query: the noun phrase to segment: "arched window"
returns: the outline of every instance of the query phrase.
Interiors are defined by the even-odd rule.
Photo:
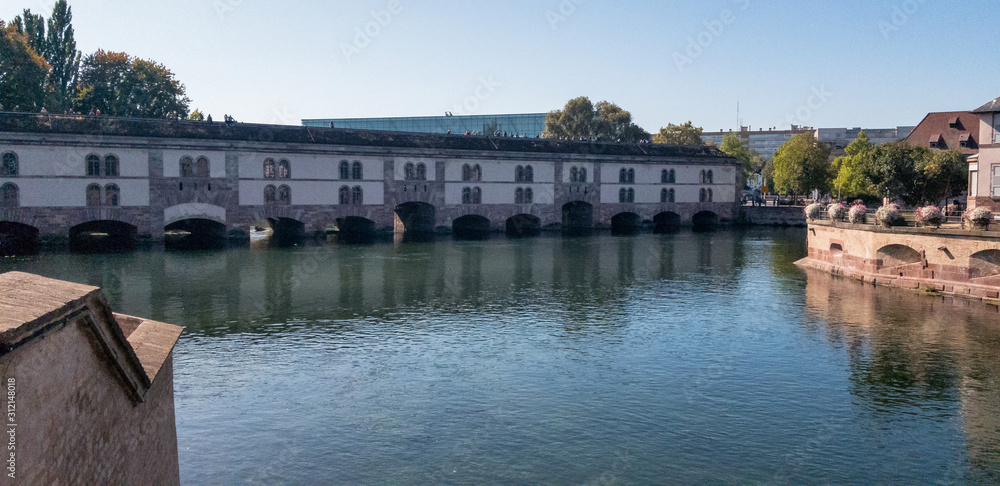
[[[621,188],[619,192],[619,203],[623,203],[627,202],[627,191],[625,188]]]
[[[481,204],[482,202],[482,193],[480,188],[475,186],[472,190],[472,203],[475,204]]]
[[[264,189],[264,201],[265,205],[272,205],[276,204],[276,187],[273,185],[267,185]]]
[[[406,163],[404,166],[404,180],[410,181],[415,179],[415,167],[413,163]]]
[[[114,155],[107,155],[105,158],[105,177],[118,177],[119,173],[119,162],[118,158]]]
[[[660,203],[664,203],[668,202],[668,189],[664,188],[661,190]]]
[[[349,164],[346,160],[342,160],[340,164],[339,169],[339,175],[341,180],[348,180],[350,175],[350,169]]]
[[[339,204],[346,205],[350,204],[350,188],[347,186],[342,186],[339,190]]]
[[[526,179],[525,174],[525,170],[523,166],[518,165],[515,170],[515,182],[525,182]]]
[[[526,166],[524,171],[525,181],[530,183],[534,181],[533,172],[533,168],[531,165],[527,165],[529,166]]]
[[[416,176],[417,180],[422,180],[427,181],[427,166],[423,163],[418,163],[416,167]]]
[[[712,170],[708,170],[706,174],[706,183],[709,184],[713,184],[713,172]]]
[[[120,205],[120,190],[118,186],[114,184],[110,184],[105,186],[104,190],[105,194],[105,205],[115,207]]]
[[[620,183],[624,184],[628,182],[628,173],[627,169],[623,168],[620,171]]]
[[[580,175],[579,182],[584,183],[588,182],[587,181],[587,172],[586,168],[581,168],[580,171]]]
[[[524,195],[524,203],[527,204],[533,204],[533,192],[532,188],[525,188]]]
[[[628,183],[631,184],[635,183],[635,173],[634,169],[629,169],[627,174],[628,178]]]
[[[462,180],[463,182],[467,182],[472,180],[472,175],[471,166],[468,164],[464,164],[462,167]]]
[[[359,186],[355,186],[352,190],[352,197],[351,201],[353,205],[363,205],[363,189]]]
[[[572,167],[570,171],[570,182],[574,183],[579,182],[579,169],[575,167]]]
[[[669,171],[667,170],[662,170],[661,175],[661,183],[669,183]]]
[[[629,188],[627,192],[627,202],[632,203],[634,203],[635,199],[635,193],[634,189]]]
[[[2,155],[2,166],[0,166],[0,177],[16,177],[19,173],[19,169],[18,158],[16,154],[12,152],[7,152]]]
[[[276,178],[276,170],[275,161],[269,158],[264,160],[263,171],[264,178]]]
[[[96,155],[91,154],[86,157],[87,173],[88,176],[97,177],[101,177],[101,164],[100,157]]]
[[[96,184],[91,184],[87,186],[86,195],[86,200],[87,206],[101,206],[101,189],[100,185]]]
[[[363,180],[363,167],[360,161],[354,161],[352,165],[352,179],[357,180]]]
[[[183,157],[180,161],[180,177],[192,177],[195,175],[194,166],[194,160],[190,157]],[[265,177],[267,177],[267,166],[265,161]],[[272,166],[272,174],[273,172],[273,164]]]
[[[669,178],[668,182],[671,183],[676,183],[676,175],[675,170],[671,169],[669,172]]]
[[[0,189],[0,207],[7,208],[14,208],[19,207],[19,187],[12,183],[5,183]]]
[[[699,183],[704,184],[706,183],[706,172],[705,170],[701,170],[700,173]]]
[[[471,189],[470,187],[466,187],[462,189],[462,204],[471,204],[472,202]]]
[[[199,157],[196,162],[195,167],[195,176],[201,178],[206,178],[210,177],[210,171],[209,160],[205,157]]]
[[[707,188],[707,202],[713,202],[713,190],[709,188],[708,190]]]
[[[523,188],[518,187],[515,191],[515,204],[524,204],[524,192]]]
[[[281,185],[278,189],[278,205],[291,205],[291,190],[289,186],[285,185]]]
[[[672,187],[668,192],[668,201],[666,202],[673,203],[675,202],[675,191]]]
[[[291,179],[290,163],[287,159],[283,159],[278,162],[277,178],[282,179]]]
[[[706,202],[707,196],[706,190],[702,187],[699,192],[699,202]]]
[[[476,182],[481,182],[482,180],[482,170],[480,165],[479,164],[475,164],[472,168],[472,180]]]

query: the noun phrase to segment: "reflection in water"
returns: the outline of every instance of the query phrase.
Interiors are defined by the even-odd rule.
[[[844,483],[999,482],[1000,322],[996,307],[866,286],[820,274],[806,274],[792,264],[805,254],[805,232],[794,229],[581,238],[490,239],[485,241],[384,242],[365,246],[336,244],[201,252],[146,251],[94,256],[55,252],[0,260],[3,270],[21,270],[102,287],[114,309],[187,327],[175,353],[175,393],[182,476],[186,482],[224,483],[461,484]]]
[[[806,301],[810,312],[821,319],[821,327],[817,329],[830,342],[844,349],[849,361],[853,393],[866,407],[872,421],[880,427],[900,427],[898,414],[923,413],[944,418],[960,417],[971,460],[976,467],[989,471],[1000,472],[1000,345],[1000,307],[982,302],[918,294],[900,289],[880,288],[810,270],[807,274]]]

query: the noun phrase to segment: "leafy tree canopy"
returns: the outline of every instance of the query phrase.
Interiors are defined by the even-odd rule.
[[[764,159],[755,151],[749,149],[736,132],[728,132],[723,137],[723,141],[720,150],[729,155],[739,159],[741,163],[744,181],[749,181],[751,176],[764,168]]]
[[[31,46],[28,37],[18,32],[17,25],[7,25],[0,20],[0,107],[6,110],[38,111],[44,106],[45,92],[44,83],[50,67],[45,61]]]
[[[847,155],[837,158],[833,163],[833,170],[836,176],[832,184],[832,191],[839,197],[853,198],[858,197],[871,197],[875,195],[875,190],[865,173],[864,169],[876,147],[864,131],[860,131],[855,140],[850,143],[845,149]]]
[[[542,137],[561,139],[591,139],[608,142],[636,142],[649,138],[649,133],[633,123],[631,113],[612,103],[605,100],[594,105],[588,97],[579,97],[571,100],[565,105],[564,109],[551,112],[546,117],[546,127]]]
[[[804,194],[817,189],[824,193],[828,192],[832,178],[832,172],[829,160],[830,150],[829,146],[815,139],[812,131],[795,135],[776,151],[773,160],[773,178],[775,189],[780,194]]]
[[[70,107],[75,91],[76,78],[79,70],[81,54],[77,51],[72,22],[72,11],[65,0],[58,0],[54,6],[51,18],[47,22],[41,15],[37,15],[26,9],[21,16],[16,17],[13,22],[19,32],[25,35],[34,51],[45,59],[50,67],[44,82],[44,88],[47,94],[45,105],[51,111],[62,111]]]
[[[98,111],[115,116],[154,118],[175,117],[187,117],[190,102],[185,93],[185,88],[164,65],[155,62],[133,58],[126,53],[99,51],[84,58],[82,63],[78,93],[74,102],[80,112]]]
[[[699,146],[703,144],[701,137],[703,130],[701,127],[694,127],[691,120],[681,125],[668,124],[668,126],[661,128],[659,132],[653,137],[653,143],[678,145]]]

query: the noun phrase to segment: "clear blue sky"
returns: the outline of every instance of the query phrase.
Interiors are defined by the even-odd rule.
[[[193,106],[220,119],[225,112],[243,121],[297,124],[303,118],[442,115],[446,110],[473,114],[543,112],[561,108],[569,98],[584,95],[595,101],[610,100],[632,112],[637,123],[654,132],[668,123],[691,121],[707,130],[736,128],[737,101],[744,124],[765,128],[793,123],[821,127],[860,126],[877,128],[917,124],[928,111],[970,110],[1000,95],[1000,49],[997,38],[1000,4],[997,0],[815,1],[753,0],[659,1],[528,0],[440,2],[409,0],[317,0],[286,2],[255,0],[70,0],[79,49],[86,54],[102,47],[165,63],[186,86]],[[53,0],[3,0],[0,17],[8,21],[27,7],[48,17]],[[357,36],[367,28],[374,36],[368,39]],[[703,47],[688,50],[700,38]]]

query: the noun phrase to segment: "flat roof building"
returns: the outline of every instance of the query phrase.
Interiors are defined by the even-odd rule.
[[[454,115],[414,117],[356,118],[302,119],[302,125],[309,127],[326,127],[366,130],[443,134],[450,133],[460,135],[470,131],[477,134],[491,135],[497,132],[533,138],[540,137],[545,128],[546,113],[530,113],[526,114]]]

